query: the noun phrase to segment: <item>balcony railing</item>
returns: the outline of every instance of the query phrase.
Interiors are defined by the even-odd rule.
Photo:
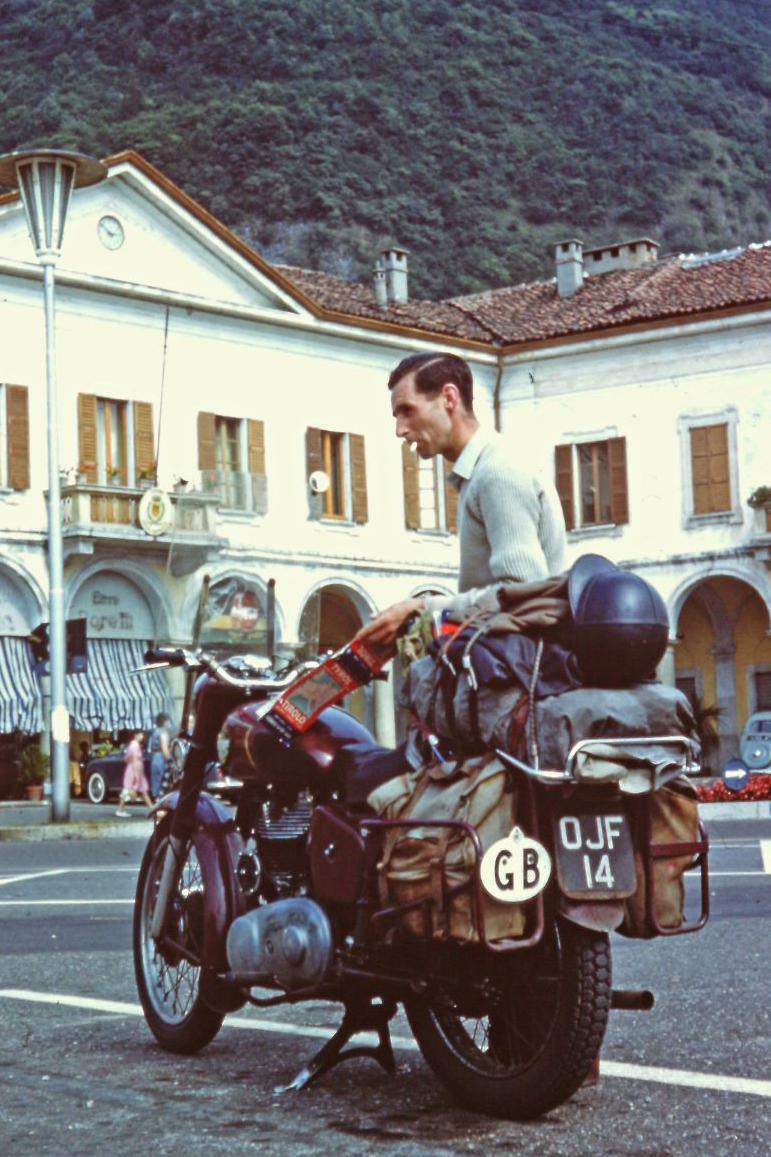
[[[221,507],[228,510],[236,510],[254,513],[265,513],[267,506],[267,481],[265,475],[239,471],[201,471],[201,487],[204,493],[217,496]]]

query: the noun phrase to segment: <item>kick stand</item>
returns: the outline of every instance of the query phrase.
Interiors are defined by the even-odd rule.
[[[388,1000],[376,1005],[370,1000],[360,1000],[355,1002],[346,1002],[343,1020],[339,1028],[330,1039],[297,1074],[289,1084],[275,1089],[276,1094],[304,1089],[337,1064],[356,1057],[372,1057],[389,1073],[393,1073],[396,1067],[390,1038],[389,1023],[396,1011],[396,1003]],[[380,1042],[376,1047],[362,1046],[345,1049],[346,1045],[353,1035],[365,1031],[376,1031]]]

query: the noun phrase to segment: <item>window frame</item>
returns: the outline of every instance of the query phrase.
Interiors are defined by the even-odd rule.
[[[567,432],[554,447],[569,445],[571,454],[571,478],[574,526],[567,531],[568,540],[572,541],[583,538],[598,537],[618,537],[623,533],[623,529],[629,522],[629,478],[627,444],[626,436],[619,434],[618,427],[614,426],[581,433]],[[579,454],[579,447],[603,443],[608,445],[611,441],[623,437],[625,442],[625,465],[627,522],[616,522],[582,523],[581,518],[583,511],[581,496],[581,484]],[[608,449],[608,484],[611,512],[613,507],[610,454]],[[555,465],[555,487],[557,482]]]
[[[124,487],[134,487],[136,483],[134,455],[129,452],[129,447],[133,447],[135,442],[134,431],[134,416],[133,407],[127,399],[96,395],[96,421],[97,481],[99,485],[109,485],[112,468],[109,464],[109,416],[111,407],[115,407],[121,418],[121,435],[123,462],[123,470],[118,479],[118,485]]]
[[[446,494],[447,477],[444,467],[444,459],[440,456],[436,456],[430,459],[420,459],[417,464],[418,468],[418,511],[421,524],[416,530],[422,534],[448,534]],[[428,472],[427,466],[431,469],[434,500],[435,526],[429,526],[423,525],[423,508],[420,502],[420,475],[422,470],[427,476]]]
[[[6,382],[0,382],[0,491],[10,493],[8,461],[8,438],[7,405]]]
[[[771,708],[760,707],[758,704],[756,680],[756,675],[771,675],[771,664],[767,663],[763,663],[747,667],[747,700],[748,710],[747,717],[760,711],[770,710]]]
[[[678,434],[680,442],[682,523],[684,530],[717,523],[738,524],[743,523],[743,512],[739,492],[738,441],[737,433],[738,411],[733,405],[716,411],[684,413],[678,417]],[[726,510],[699,514],[695,512],[693,470],[693,463],[691,447],[691,433],[693,429],[724,424],[727,428],[728,478],[730,507]]]
[[[330,481],[329,487],[322,495],[322,508],[321,521],[352,523],[353,519],[353,508],[351,488],[350,440],[348,432],[335,431],[319,428],[321,437],[321,450],[323,469]],[[333,469],[333,458],[336,459],[336,469]]]

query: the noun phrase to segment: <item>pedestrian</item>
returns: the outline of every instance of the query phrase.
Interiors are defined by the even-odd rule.
[[[424,353],[404,358],[390,375],[388,383],[397,437],[405,440],[423,460],[441,456],[453,466],[448,480],[458,491],[458,528],[460,556],[457,596],[431,596],[405,599],[381,611],[356,636],[378,643],[392,644],[402,623],[414,612],[447,610],[451,618],[461,622],[482,595],[505,581],[534,582],[562,572],[565,562],[566,524],[554,485],[518,467],[514,452],[498,434],[483,432],[473,410],[473,373],[465,360],[452,354]]]
[[[120,795],[119,807],[115,814],[122,818],[127,818],[130,814],[126,808],[126,803],[135,801],[140,794],[148,809],[153,805],[149,795],[149,787],[145,773],[142,743],[144,739],[144,731],[138,730],[133,735],[126,747],[124,753],[124,765],[123,788]]]
[[[171,719],[166,713],[159,713],[156,717],[154,726],[149,737],[148,748],[151,757],[150,768],[150,788],[153,799],[157,800],[162,793],[170,758],[170,731]]]

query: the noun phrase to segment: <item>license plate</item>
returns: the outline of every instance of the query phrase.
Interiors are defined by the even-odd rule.
[[[598,809],[565,813],[554,817],[554,844],[557,878],[563,894],[573,898],[622,898],[630,895],[635,891],[636,875],[629,821],[622,810]]]

